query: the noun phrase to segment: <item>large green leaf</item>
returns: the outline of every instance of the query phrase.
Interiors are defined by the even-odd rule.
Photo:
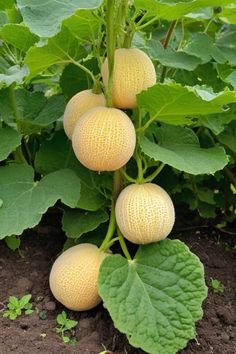
[[[64,0],[60,3],[56,0],[44,0],[40,1],[36,0],[17,0],[17,4],[20,10],[23,17],[24,21],[31,30],[38,35],[42,37],[50,37],[56,34],[60,29],[61,22],[65,19],[74,14],[77,10],[82,9],[87,9],[96,8],[100,6],[103,0]]]
[[[38,224],[42,216],[47,210],[47,209],[55,204],[57,200],[61,200],[65,204],[71,207],[76,207],[80,194],[80,181],[74,172],[68,169],[58,171],[45,176],[40,182],[34,182],[34,171],[32,167],[25,165],[12,165],[0,168],[0,197],[2,204],[0,211],[0,239],[13,234],[20,235],[26,228],[30,228]]]
[[[99,277],[99,292],[113,320],[115,327],[127,335],[130,344],[152,354],[175,354],[179,350],[185,347],[189,339],[194,338],[196,334],[195,329],[195,322],[202,317],[201,305],[207,294],[207,289],[205,285],[203,267],[198,257],[191,253],[187,246],[178,240],[166,240],[140,247],[134,259],[131,262],[119,255],[107,256],[101,265]]]
[[[140,141],[140,145],[143,153],[156,161],[160,161],[177,169],[194,175],[201,174],[214,174],[217,170],[221,170],[228,163],[228,159],[223,148],[221,147],[215,147],[206,149],[201,148],[197,137],[191,129],[187,128],[171,126],[166,125],[157,129],[155,134],[157,138],[158,142],[157,144],[144,137]]]
[[[62,221],[63,229],[68,237],[73,238],[78,238],[84,234],[94,230],[102,223],[106,222],[108,219],[108,214],[104,211],[102,210],[94,212],[89,212],[83,213],[77,209],[73,210],[65,211],[63,217]]]
[[[0,38],[4,40],[6,42],[14,46],[20,50],[24,52],[28,52],[26,51],[39,40],[39,37],[31,33],[28,28],[21,24],[17,24],[9,23],[4,26],[3,27],[0,32]]]
[[[182,51],[174,51],[173,49],[169,48],[164,49],[160,42],[152,40],[152,41],[147,42],[147,49],[146,49],[150,57],[154,60],[158,60],[162,65],[175,68],[178,68],[190,71],[195,69],[201,62],[201,60],[195,56],[184,52]]]
[[[195,12],[197,10],[204,7],[213,6],[221,6],[226,5],[232,3],[232,0],[186,0],[180,1],[174,0],[176,1],[168,0],[134,0],[135,7],[139,9],[147,10],[150,14],[158,18],[170,20],[174,20],[179,18],[189,13]]]
[[[234,5],[232,0],[232,4],[223,8],[221,12],[217,15],[220,17],[221,21],[223,21],[228,24],[232,24],[236,25],[236,6],[235,2]]]
[[[8,157],[8,156],[11,152],[15,150],[15,148],[19,146],[21,143],[21,137],[19,133],[15,130],[9,127],[0,128],[0,161],[3,160]]]
[[[71,32],[67,27],[63,26],[61,32],[54,37],[50,38],[46,44],[40,47],[35,46],[30,48],[25,59],[25,62],[28,67],[30,71],[29,79],[30,79],[47,69],[53,65],[58,64],[66,64],[74,62],[80,60],[86,56],[86,52],[84,48],[80,45],[79,41]]]
[[[140,93],[137,98],[139,108],[144,109],[150,114],[152,121],[157,120],[172,124],[183,124],[189,122],[189,117],[196,117],[194,116],[223,112],[222,104],[223,105],[233,102],[236,102],[236,92],[227,90],[217,93],[215,93],[209,89],[205,88],[204,86],[184,87],[178,84],[172,82],[167,84],[156,84],[147,90]]]

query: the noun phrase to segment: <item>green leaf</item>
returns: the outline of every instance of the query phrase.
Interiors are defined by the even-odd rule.
[[[229,28],[228,30],[220,32],[217,36],[216,40],[216,44],[217,46],[221,51],[227,60],[230,65],[236,65],[236,30],[232,30]]]
[[[19,247],[21,243],[21,242],[20,238],[14,235],[8,237],[6,237],[5,240],[6,243],[9,248],[13,251],[17,250]]]
[[[0,73],[0,88],[7,87],[8,87],[14,83],[21,84],[24,82],[24,78],[28,75],[28,70],[26,66],[13,65],[6,70],[3,71],[5,72]]]
[[[67,320],[66,324],[65,325],[66,330],[70,330],[75,327],[78,323],[77,321],[71,320]]]
[[[69,99],[73,96],[80,91],[85,90],[92,87],[93,84],[91,78],[85,71],[81,69],[77,66],[73,64],[69,64],[69,65],[65,67],[61,76],[60,77],[60,85],[65,96]],[[90,70],[96,75],[99,71],[97,63],[95,59],[93,57],[93,59],[83,62],[83,65],[87,67]],[[69,81],[70,85],[67,85]]]
[[[3,205],[0,209],[0,239],[13,234],[20,235],[24,229],[33,227],[38,224],[42,216],[47,210],[47,209],[55,204],[57,200],[61,200],[65,204],[71,207],[76,207],[80,194],[80,181],[73,171],[67,169],[57,171],[46,176],[39,182],[34,182],[34,172],[31,166],[24,165],[11,165],[0,168],[0,182],[1,188],[0,193],[0,197],[3,201]]]
[[[11,305],[15,307],[16,309],[19,305],[19,302],[17,298],[15,296],[11,296],[9,297],[9,301],[8,305]]]
[[[213,6],[221,6],[226,5],[232,3],[232,0],[186,0],[180,1],[166,0],[134,0],[135,7],[138,9],[146,10],[152,15],[158,18],[161,18],[169,20],[174,20],[179,18],[189,13],[195,12],[197,10],[204,7]]]
[[[99,191],[99,188],[102,187],[109,188],[112,184],[112,180],[111,176],[107,173],[101,174],[96,173],[89,170],[79,163],[74,153],[72,147],[71,142],[65,135],[64,131],[57,131],[54,135],[50,140],[43,142],[36,156],[35,162],[36,170],[42,174],[46,174],[60,169],[67,168],[74,170],[81,180],[91,189]],[[83,199],[84,192],[82,191],[83,195],[82,196]],[[100,202],[102,197],[99,197]],[[87,204],[86,210],[88,207],[88,202]],[[86,188],[83,185],[82,188]],[[93,197],[91,195],[91,200]],[[85,205],[85,200],[83,204]]]
[[[80,42],[89,42],[87,41],[93,42],[96,40],[101,24],[98,18],[94,16],[94,11],[83,10],[79,10],[81,11],[78,11],[72,16],[69,19],[65,20],[63,24],[67,27],[68,27],[75,37],[79,39]]]
[[[78,208],[89,211],[95,211],[99,209],[104,205],[105,201],[105,199],[103,195],[97,190],[89,187],[83,182],[81,182],[81,191],[80,198],[77,205]]]
[[[73,210],[65,211],[63,215],[62,222],[62,227],[68,237],[73,238],[78,238],[84,234],[96,229],[100,224],[106,222],[108,219],[108,214],[104,211],[102,210],[94,212],[89,212],[83,213],[77,209]]]
[[[133,261],[129,261],[119,255],[114,255],[106,257],[101,266],[99,276],[99,292],[111,316],[115,326],[121,332],[126,334],[131,345],[152,354],[173,354],[186,346],[188,340],[195,337],[195,322],[202,317],[201,305],[207,294],[207,289],[205,285],[203,267],[197,256],[190,252],[187,246],[179,240],[167,240],[140,247]]]
[[[59,4],[57,0],[43,0],[39,2],[36,0],[17,0],[17,5],[20,10],[23,17],[24,21],[31,30],[32,32],[37,34],[42,37],[50,37],[56,34],[60,29],[61,22],[65,19],[74,14],[76,10],[83,9],[89,9],[96,8],[100,6],[103,0],[65,0]]]
[[[234,120],[236,120],[236,114],[231,111],[227,111],[229,112],[219,113],[221,114],[208,115],[199,117],[199,126],[203,126],[208,128],[212,130],[213,133],[217,135],[222,132],[227,124]]]
[[[32,296],[31,294],[26,294],[28,295],[24,295],[19,301],[19,304],[21,308],[24,308],[26,304],[28,304]]]
[[[234,121],[227,126],[223,132],[218,135],[218,138],[220,142],[226,146],[231,150],[236,153],[236,122]]]
[[[29,309],[25,311],[25,315],[29,315],[33,313],[34,311],[30,309]]]
[[[220,20],[228,24],[236,24],[236,8],[235,3],[234,5],[232,0],[232,4],[223,8],[221,12],[217,15],[219,16]]]
[[[21,143],[21,135],[15,130],[9,127],[0,128],[0,161],[1,161],[7,158],[9,154],[17,148]]]
[[[216,93],[204,86],[184,87],[178,84],[172,82],[167,84],[157,84],[137,95],[138,107],[145,110],[150,114],[152,120],[157,120],[172,124],[182,124],[189,123],[191,116],[205,115],[224,111],[221,106],[232,102],[236,102],[236,92],[228,90]]]
[[[15,0],[0,0],[0,10],[3,10],[11,8],[14,4],[15,2]]]
[[[28,28],[21,24],[19,24],[7,23],[0,31],[0,37],[1,39],[17,48],[23,52],[27,52],[29,48],[35,44],[39,39],[39,37],[31,33]]]
[[[200,60],[201,58],[202,63],[206,63],[210,61],[212,58],[219,63],[225,63],[226,59],[223,52],[219,49],[217,47],[213,42],[212,38],[206,34],[204,33],[195,33],[194,35],[188,44],[184,49],[184,52],[199,58]]]
[[[162,65],[170,67],[184,69],[190,71],[194,70],[201,62],[196,56],[190,54],[190,55],[182,51],[176,51],[171,48],[168,48],[164,49],[160,42],[152,40],[147,43],[147,45],[146,52],[147,50],[149,56],[154,60],[158,60]]]
[[[28,67],[30,71],[30,75],[28,77],[28,81],[34,77],[40,73],[44,71],[53,65],[58,64],[66,64],[81,60],[82,58],[86,56],[86,52],[84,48],[80,45],[79,40],[71,33],[69,29],[64,26],[59,34],[49,39],[46,45],[38,47],[37,46],[31,47],[27,53],[25,60],[25,63]]]
[[[140,144],[143,153],[156,161],[160,161],[179,170],[195,175],[202,174],[213,174],[217,171],[222,169],[228,163],[228,159],[223,148],[221,147],[214,147],[206,149],[201,148],[197,137],[191,129],[187,128],[171,126],[166,125],[155,130],[158,142],[157,144],[144,137],[141,139]]]
[[[69,343],[70,342],[70,338],[67,336],[62,336],[63,342],[65,343]]]
[[[18,124],[22,133],[27,134],[31,134],[36,132],[40,132],[44,128],[48,126],[57,120],[63,115],[65,107],[65,98],[61,95],[55,95],[47,99],[42,92],[30,92],[23,89],[15,90],[16,102],[20,118]],[[11,122],[14,121],[14,112],[11,106],[10,98],[8,92],[4,91],[0,97],[2,103],[0,116],[7,122]]]
[[[58,324],[62,325],[66,325],[65,324],[67,320],[67,316],[65,312],[66,311],[62,311],[62,313],[57,315],[57,318],[56,319]]]

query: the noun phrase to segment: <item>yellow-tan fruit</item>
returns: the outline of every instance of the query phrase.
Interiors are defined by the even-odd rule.
[[[92,108],[99,106],[104,106],[106,105],[106,101],[105,97],[103,93],[97,94],[93,93],[92,90],[85,90],[80,92],[73,96],[67,104],[64,114],[64,121],[63,119],[64,128],[65,132],[69,139],[73,138],[72,137],[73,131],[78,120],[82,115]]]
[[[164,239],[166,238],[171,231],[174,224],[175,216],[174,206],[170,197],[164,189],[157,185],[152,183],[148,183],[144,184],[132,184],[125,188],[120,194],[117,200],[115,208],[116,220],[121,231],[125,238],[134,243],[139,244],[146,244]]]
[[[85,243],[73,247],[67,250],[57,258],[52,267],[49,280],[50,288],[55,298],[69,309],[76,311],[83,311],[88,310],[98,305],[101,300],[98,294],[98,287],[97,283],[98,279],[99,268],[106,255],[98,249],[95,245]]]
[[[115,108],[102,107],[98,107],[91,110],[78,120],[72,138],[72,144],[75,154],[80,162],[89,169],[96,171],[114,171],[126,164],[133,154],[136,142],[136,136],[133,124],[129,117],[123,112]]]
[[[130,108],[134,108],[137,106],[136,99],[136,95],[156,83],[156,74],[154,66],[150,58],[141,50],[135,48],[129,49],[121,48],[115,50],[115,58],[113,75],[112,88],[113,103],[115,107],[125,109]],[[108,68],[108,62],[106,58],[101,69],[103,81],[107,88],[108,82],[109,71]]]

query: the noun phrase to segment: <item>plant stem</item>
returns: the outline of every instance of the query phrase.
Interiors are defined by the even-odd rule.
[[[236,179],[234,175],[228,167],[225,167],[224,170],[225,174],[233,184],[236,189]]]
[[[101,251],[106,251],[109,247],[109,245],[114,234],[116,228],[115,209],[115,203],[118,196],[120,192],[121,188],[121,180],[120,171],[118,170],[114,172],[113,187],[112,202],[110,218],[109,224],[108,228],[107,233],[104,240],[101,245],[100,248]]]
[[[108,108],[113,106],[112,101],[112,81],[114,65],[115,40],[114,25],[114,19],[113,14],[114,16],[114,10],[115,0],[107,0],[106,25],[107,23],[107,50],[108,68],[109,74],[107,92],[107,104]]]
[[[121,174],[126,180],[127,181],[131,183],[135,183],[137,181],[135,179],[129,176],[126,172],[124,168],[121,168],[120,173],[121,171]]]
[[[167,48],[171,38],[173,32],[176,26],[177,22],[177,20],[173,20],[175,21],[172,21],[168,30],[167,33],[166,37],[163,44],[164,49],[166,49]],[[160,82],[163,83],[166,75],[167,68],[168,67],[164,66],[161,74]]]
[[[123,236],[120,230],[119,229],[118,227],[117,229],[117,233],[119,238],[119,242],[123,252],[125,256],[128,260],[132,260],[132,259],[129,252],[127,247]]]
[[[95,78],[95,80],[93,84],[93,87],[92,92],[95,94],[100,94],[102,91],[101,87],[100,80],[99,81],[100,75],[99,77]]]
[[[136,30],[139,30],[144,28],[148,26],[154,22],[158,20],[158,16],[156,16],[154,17],[150,20],[142,25],[138,25],[136,26]],[[145,18],[146,14],[142,17],[138,24],[142,22],[144,21],[140,21],[143,20]]]
[[[70,61],[75,65],[79,67],[79,68],[87,73],[91,78],[94,84],[96,81],[96,79],[92,72],[86,67],[72,58],[70,56]]]
[[[161,172],[165,165],[164,163],[161,163],[155,171],[150,175],[146,178],[144,179],[145,183],[151,182],[157,175]]]
[[[143,173],[142,160],[140,156],[137,147],[135,153],[136,164],[137,162],[138,173],[138,177],[136,181],[136,182],[142,184],[144,180],[143,179]]]

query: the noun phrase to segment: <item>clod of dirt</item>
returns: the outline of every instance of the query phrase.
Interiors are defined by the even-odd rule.
[[[56,303],[53,301],[49,301],[45,303],[45,309],[49,311],[55,311],[56,307]]]
[[[32,290],[33,285],[32,281],[31,281],[27,278],[25,277],[23,277],[19,279],[16,284],[16,288],[18,289],[18,294],[24,294]]]

